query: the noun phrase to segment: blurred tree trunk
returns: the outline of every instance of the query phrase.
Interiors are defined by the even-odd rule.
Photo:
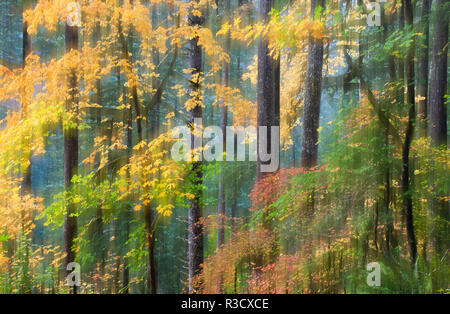
[[[429,133],[431,140],[433,146],[447,148],[447,112],[445,95],[447,94],[447,81],[448,35],[448,20],[449,0],[436,0],[436,14],[434,26],[433,47],[432,59],[430,71],[429,110]],[[448,201],[442,200],[443,194],[435,192],[435,194],[431,203],[431,209],[433,217],[437,222],[432,227],[433,246],[440,257],[449,246],[448,237],[445,236],[448,232],[449,210]],[[431,173],[431,186],[435,186],[434,179],[435,173]]]
[[[312,168],[317,165],[318,145],[318,134],[320,110],[322,74],[323,60],[323,40],[311,37],[310,35],[308,46],[307,67],[304,106],[301,145],[301,168]],[[321,6],[324,10],[325,0],[311,0],[311,13],[313,16],[317,6]]]
[[[223,161],[220,166],[221,167],[219,179],[218,190],[218,219],[217,248],[220,248],[224,244],[225,240],[225,189],[224,174],[225,170]],[[226,105],[226,98],[222,99],[220,127],[221,127],[223,137],[222,139],[223,147],[223,151],[226,152],[226,129],[228,122],[228,109]],[[229,87],[229,70],[230,66],[228,61],[224,59],[222,62],[222,85],[225,89]],[[230,7],[229,1],[223,1],[223,17],[222,21],[225,22],[226,18],[230,17],[231,12]],[[230,54],[230,50],[231,42],[230,32],[229,31],[225,37],[223,45],[225,53]]]
[[[415,116],[415,100],[414,67],[414,43],[412,43],[407,52],[404,63],[405,71],[406,100],[406,104],[409,108],[408,113],[408,118],[407,127],[405,135],[405,139],[402,152],[402,169],[401,180],[403,204],[403,209],[406,222],[408,244],[411,264],[414,265],[416,260],[417,252],[417,247],[413,221],[413,208],[412,197],[410,189],[410,161],[409,154],[413,135]],[[413,28],[413,10],[411,0],[404,0],[403,5],[404,13],[406,20],[406,25]]]
[[[422,32],[424,37],[419,46],[418,51],[419,55],[418,68],[417,95],[420,96],[417,102],[418,135],[422,137],[426,136],[426,132],[427,124],[426,120],[427,118],[427,97],[428,93],[429,57],[429,25],[431,2],[433,0],[422,0],[422,7],[421,18]]]
[[[126,125],[126,146],[127,144],[125,163],[129,165],[132,154],[133,141],[132,128],[132,111],[131,106],[128,110],[124,110],[123,117],[124,125]],[[130,225],[133,213],[133,210],[131,205],[132,199],[128,196],[125,211],[125,241],[129,241],[130,229]],[[130,282],[129,273],[129,257],[124,257],[122,280],[122,294],[129,294],[129,286]],[[117,67],[117,99],[119,99],[122,94],[124,97],[124,103],[127,103],[127,97],[126,88],[122,86],[121,80],[121,76],[120,67]],[[126,179],[128,183],[130,180],[130,174],[128,169],[126,173]],[[128,247],[125,243],[125,255],[128,251]]]
[[[447,89],[447,71],[448,31],[448,12],[444,10],[449,8],[448,7],[449,0],[436,0],[437,13],[434,27],[433,50],[431,67],[430,72],[429,115],[430,113],[429,132],[433,144],[437,146],[442,145],[447,146],[447,118],[445,100],[445,96]]]
[[[102,208],[103,204],[99,203],[97,207],[95,223],[95,253],[97,257],[97,261],[100,265],[102,271],[105,265],[106,257],[106,250],[103,236],[104,236],[103,210]],[[94,109],[96,111],[97,133],[97,137],[102,137],[104,133],[102,126],[102,109],[103,108],[99,107]],[[102,104],[102,92],[101,79],[96,79],[96,91],[94,99],[94,103],[101,106]],[[92,38],[94,48],[98,44],[101,39],[101,31],[100,22],[97,22],[95,25]],[[103,167],[102,169],[98,170],[97,177],[97,184],[99,185],[105,180],[106,176],[106,172],[107,168]],[[96,164],[96,171],[98,168],[100,163],[99,159]]]
[[[188,287],[189,293],[196,293],[194,285],[194,277],[201,272],[201,266],[204,257],[203,248],[203,242],[202,209],[201,207],[203,175],[201,158],[192,162],[190,175],[194,198],[189,201],[188,222]],[[195,37],[190,40],[189,57],[189,68],[192,69],[190,84],[190,92],[196,104],[194,108],[190,109],[188,113],[189,117],[189,124],[191,131],[191,150],[195,149],[195,143],[202,140],[194,130],[195,126],[194,121],[202,118],[201,94],[202,50],[198,43],[199,37]],[[189,25],[195,27],[201,27],[203,23],[204,17],[195,15],[191,11],[188,18]],[[193,0],[190,2],[194,5],[198,4],[198,0]]]
[[[69,126],[64,126],[64,182],[66,191],[70,191],[72,187],[72,177],[77,175],[78,163],[78,122],[76,121],[78,113],[78,77],[74,68],[68,76],[69,95],[66,104],[66,111],[71,113],[74,117]],[[75,260],[74,240],[77,233],[77,219],[75,215],[76,211],[76,206],[69,198],[66,202],[66,212],[64,222],[64,251],[66,254],[64,262],[64,268],[67,277],[68,273],[66,266]],[[69,26],[66,22],[65,31],[65,44],[67,53],[73,50],[78,50],[78,26]],[[73,293],[77,293],[77,287],[73,286]]]
[[[264,37],[260,37],[258,45],[258,64],[257,87],[257,127],[267,127],[267,149],[267,153],[271,153],[272,149],[271,144],[271,126],[279,126],[279,63],[270,55],[268,38]],[[259,18],[261,22],[267,23],[269,20],[269,14],[274,4],[274,0],[260,0],[259,5]],[[271,161],[263,162],[260,158],[260,133],[258,128],[257,145],[257,180],[261,179],[267,174],[261,171],[261,166]],[[279,141],[274,144],[279,145]]]
[[[301,154],[300,167],[307,169],[313,168],[317,165],[318,157],[318,135],[320,112],[321,92],[323,60],[324,51],[323,46],[323,39],[313,38],[310,34],[308,45],[307,68],[305,90],[301,144]],[[324,11],[325,7],[325,0],[311,0],[311,14],[313,19],[317,7],[320,6]],[[308,212],[314,212],[314,189],[308,196],[307,205]]]

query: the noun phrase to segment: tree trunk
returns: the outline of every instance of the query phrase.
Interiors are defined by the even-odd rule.
[[[30,156],[31,158],[30,144],[28,140],[27,143],[24,145],[26,150],[25,153],[26,156],[30,162],[28,166],[23,170],[22,192],[24,194],[31,194],[31,161]],[[31,50],[31,42],[30,37],[28,33],[28,23],[24,21],[22,25],[23,29],[22,50],[22,67],[24,70],[26,63],[26,57],[30,54]],[[22,11],[24,12],[32,6],[30,0],[24,0],[22,6]],[[22,115],[27,115],[27,110],[28,104],[22,103]]]
[[[188,222],[188,287],[189,293],[196,293],[194,285],[194,277],[200,273],[204,257],[203,252],[203,228],[201,220],[202,214],[201,202],[202,194],[201,186],[203,182],[202,160],[192,161],[191,170],[191,182],[194,192],[194,198],[189,201]],[[199,38],[195,37],[190,40],[189,59],[189,66],[192,70],[190,84],[190,92],[196,103],[195,107],[189,110],[189,125],[191,129],[191,150],[193,150],[195,141],[201,141],[194,132],[194,120],[202,117],[201,96],[200,97],[201,89],[202,55],[202,50],[198,43]],[[189,25],[195,27],[200,27],[203,23],[203,17],[196,16],[191,12],[188,18]],[[197,0],[192,1],[197,2]]]
[[[318,153],[318,133],[320,112],[321,90],[323,59],[323,40],[314,38],[310,35],[308,47],[307,72],[305,91],[304,106],[303,119],[301,143],[301,159],[300,163],[302,168],[312,168],[317,165]],[[313,16],[317,6],[325,7],[325,1],[321,0],[311,0],[311,13]]]
[[[427,104],[428,84],[429,56],[428,52],[429,44],[429,18],[431,3],[432,0],[423,0],[422,3],[421,22],[422,24],[422,33],[424,34],[424,38],[421,44],[418,48],[419,55],[418,68],[417,96],[420,96],[417,102],[417,106],[418,130],[419,136],[426,136],[426,132],[427,124],[426,120],[427,118]]]
[[[78,130],[77,126],[64,127],[64,181],[66,192],[72,188],[72,177],[77,174],[78,162]],[[75,260],[74,239],[77,233],[77,219],[74,215],[76,212],[75,204],[70,200],[66,200],[66,212],[64,222],[64,251],[66,255],[64,262],[64,270],[68,276],[67,265]],[[78,114],[78,79],[75,70],[72,70],[68,77],[69,95],[66,105],[66,110],[76,115]],[[66,52],[70,52],[72,50],[78,50],[78,27],[66,24],[65,29],[65,38]],[[73,293],[77,293],[77,287],[73,286]],[[71,121],[75,123],[77,121]]]
[[[448,16],[449,0],[436,0],[436,16],[434,26],[433,49],[432,59],[430,73],[429,108],[429,134],[431,138],[432,145],[436,147],[441,146],[447,149],[447,110],[445,100],[445,96],[447,93],[447,71],[448,43]],[[432,227],[433,231],[432,238],[433,246],[440,257],[449,246],[448,242],[442,243],[446,238],[444,234],[448,231],[449,210],[448,201],[440,199],[443,195],[438,195],[436,192],[431,203],[431,209],[433,217],[436,221],[438,218],[441,222]],[[431,173],[431,185],[434,186],[433,178],[435,174]]]
[[[279,71],[279,62],[270,55],[268,39],[261,36],[259,40],[258,49],[258,64],[257,87],[257,127],[267,127],[267,153],[271,153],[272,149],[271,144],[271,126],[279,126],[279,84]],[[266,23],[269,19],[269,11],[273,8],[274,0],[260,0],[259,5],[259,17],[260,21]],[[271,161],[265,162],[260,159],[260,139],[261,135],[258,128],[257,145],[257,180],[261,179],[266,175],[261,170],[261,166]],[[279,145],[279,141],[275,145]]]
[[[406,221],[406,225],[409,251],[410,253],[410,261],[413,266],[415,264],[417,253],[417,247],[413,222],[413,206],[410,188],[410,164],[409,155],[411,143],[413,137],[413,133],[415,116],[414,67],[414,43],[409,48],[404,62],[405,70],[406,100],[406,103],[409,108],[407,127],[405,135],[405,139],[402,154],[402,174],[401,176],[403,200],[403,209]],[[411,0],[404,0],[404,12],[406,20],[406,24],[412,28],[413,22],[413,12]]]
[[[131,108],[127,110],[124,110],[124,114],[123,119],[126,126],[126,157],[125,161],[128,165],[131,159],[133,142],[132,135],[132,110]],[[122,294],[129,294],[129,262],[128,257],[124,257],[123,269],[122,288]],[[125,241],[129,240],[130,229],[130,225],[133,213],[133,210],[131,206],[131,197],[129,197],[127,206],[125,210]],[[124,100],[126,104],[127,94],[124,87],[122,89],[120,66],[117,69],[117,99],[119,99],[121,94],[124,96]],[[127,169],[126,178],[127,182],[131,181],[130,180],[130,174]],[[128,249],[128,247],[125,243],[125,253]]]
[[[97,262],[100,263],[101,270],[105,267],[106,253],[106,249],[104,241],[104,228],[102,203],[98,203],[97,206],[95,224],[95,233],[94,254],[97,254]],[[104,134],[102,126],[102,107],[94,108],[96,114],[97,130],[97,136],[101,138]],[[102,92],[101,79],[96,79],[96,92],[94,100],[97,105],[102,105]],[[97,22],[94,27],[92,40],[93,42],[93,47],[96,47],[97,43],[101,40],[101,29],[100,24],[101,23]],[[106,167],[98,170],[97,177],[97,184],[100,185],[106,177]],[[98,169],[100,163],[99,159],[96,165],[96,169]]]
[[[431,67],[430,72],[429,114],[430,115],[429,126],[429,132],[433,144],[437,146],[443,145],[447,145],[447,115],[444,95],[445,97],[447,86],[447,71],[448,31],[448,13],[443,9],[448,7],[448,0],[436,0],[437,15],[434,27],[433,50]]]
[[[324,51],[323,46],[323,39],[313,38],[310,34],[308,45],[307,67],[305,91],[302,129],[301,142],[301,157],[300,164],[301,168],[309,169],[313,168],[317,165],[318,157],[318,133],[320,114],[321,91],[323,60]],[[314,211],[314,204],[315,192],[313,188],[307,197],[306,206],[307,211],[311,213]],[[325,0],[311,0],[311,14],[313,18],[317,7],[320,6],[325,9]]]

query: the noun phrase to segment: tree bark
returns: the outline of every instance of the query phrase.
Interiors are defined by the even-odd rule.
[[[403,209],[406,221],[406,225],[409,251],[411,264],[414,265],[417,257],[417,247],[414,229],[413,218],[413,206],[410,188],[410,164],[409,155],[413,134],[415,117],[414,66],[414,43],[412,43],[408,50],[404,63],[405,69],[406,101],[406,103],[409,108],[407,127],[405,135],[405,139],[402,152],[402,171],[401,178],[403,205]],[[404,12],[406,20],[406,24],[411,28],[413,25],[413,12],[411,0],[404,0]]]
[[[202,160],[192,161],[191,170],[191,185],[193,186],[194,198],[189,201],[188,222],[188,287],[189,293],[197,293],[194,284],[194,279],[200,272],[204,257],[203,248],[203,228],[201,220],[202,214],[201,202],[202,196],[202,191],[201,187],[203,182]],[[189,65],[192,70],[191,74],[190,87],[191,94],[197,105],[188,112],[189,118],[189,125],[191,129],[191,150],[195,148],[194,144],[198,139],[196,134],[194,134],[194,120],[198,118],[202,118],[202,107],[200,103],[202,99],[200,95],[201,91],[202,51],[198,43],[199,38],[195,37],[190,40],[189,57]],[[195,27],[201,27],[203,23],[203,17],[196,16],[191,12],[188,18],[189,25]],[[197,0],[191,1],[198,3]]]
[[[301,159],[300,163],[302,168],[311,168],[317,166],[318,152],[318,134],[320,110],[322,74],[323,60],[323,40],[314,38],[310,35],[308,46],[307,72],[305,92],[303,119],[301,142]],[[319,4],[322,8],[325,8],[325,0],[311,0],[311,13],[313,16],[316,8]]]
[[[428,52],[429,44],[429,24],[431,1],[433,0],[422,0],[422,10],[421,15],[422,31],[424,38],[421,44],[418,48],[419,55],[418,68],[417,96],[420,96],[417,102],[417,106],[418,130],[419,136],[426,136],[426,132],[427,124],[426,120],[427,118],[427,104],[428,84],[429,56]]]
[[[78,161],[78,127],[73,125],[64,127],[64,181],[66,192],[72,188],[72,176],[77,175]],[[74,240],[77,233],[77,219],[74,215],[76,212],[75,204],[70,200],[66,200],[66,212],[64,222],[64,251],[66,255],[64,262],[64,269],[67,277],[68,274],[67,265],[75,260]],[[78,114],[78,77],[74,69],[68,76],[69,96],[66,105],[66,110],[76,115]],[[78,27],[66,24],[65,29],[65,38],[66,52],[68,53],[73,50],[78,50]],[[77,287],[73,285],[73,293],[77,293]],[[77,121],[72,121],[71,124],[77,124]]]
[[[221,167],[219,179],[218,190],[218,220],[217,243],[218,250],[224,244],[225,240],[225,203],[224,172],[225,170],[223,161],[220,166]],[[226,152],[226,129],[228,122],[228,109],[226,105],[226,99],[223,98],[221,108],[221,120],[220,124],[222,132],[222,136],[223,151]],[[224,59],[222,63],[222,85],[225,89],[229,87],[229,62]],[[230,33],[228,32],[224,40],[224,49],[225,53],[229,54],[230,50],[231,42]],[[228,17],[230,13],[230,5],[229,1],[225,1],[223,5],[223,16]]]
[[[279,126],[279,62],[270,55],[268,38],[260,36],[258,47],[258,63],[257,86],[257,126],[267,127],[267,152],[271,153],[272,149],[271,144],[271,126]],[[259,17],[260,21],[266,23],[269,19],[269,11],[273,8],[274,0],[260,0],[259,5]],[[259,155],[260,135],[258,128],[257,145],[257,180],[261,179],[266,175],[261,170],[261,166],[266,163],[261,160]],[[279,145],[279,141],[275,145]]]
[[[430,118],[429,123],[429,135],[431,136],[432,142],[435,146],[443,145],[447,146],[447,118],[445,100],[444,96],[445,96],[447,88],[447,67],[448,35],[448,12],[446,12],[444,8],[448,8],[448,4],[449,0],[436,0],[437,15],[434,25],[433,52],[430,73],[429,111]]]
[[[436,14],[434,26],[433,49],[432,59],[430,73],[429,108],[429,133],[431,140],[433,146],[447,148],[447,110],[445,102],[445,96],[447,93],[447,71],[448,43],[448,16],[449,0],[436,0]],[[431,205],[431,210],[434,219],[440,222],[432,226],[432,238],[434,248],[440,257],[449,245],[448,241],[442,243],[446,239],[445,234],[448,228],[449,214],[449,210],[448,201],[442,200],[442,195],[435,193]],[[434,179],[435,173],[431,173],[431,186],[434,186]]]

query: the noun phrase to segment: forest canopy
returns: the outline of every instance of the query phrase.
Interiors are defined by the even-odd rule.
[[[0,11],[0,293],[97,294],[216,293],[289,294],[312,293],[450,293],[450,267],[448,111],[448,34],[450,1],[446,0],[1,0]]]

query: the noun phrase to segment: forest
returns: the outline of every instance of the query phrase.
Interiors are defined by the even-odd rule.
[[[450,294],[449,162],[448,135],[448,55],[450,0],[0,0],[0,294]]]

